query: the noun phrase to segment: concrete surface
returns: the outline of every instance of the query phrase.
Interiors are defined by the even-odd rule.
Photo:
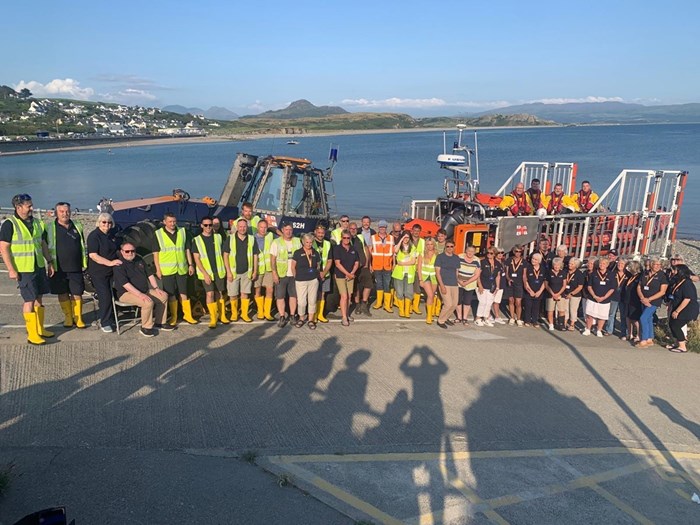
[[[438,329],[416,316],[407,321],[382,313],[344,328],[336,321],[312,331],[268,323],[236,324],[210,331],[204,326],[180,326],[177,331],[146,340],[134,328],[119,336],[91,328],[79,331],[56,327],[57,337],[44,347],[27,346],[16,297],[5,274],[0,273],[0,463],[15,462],[15,474],[9,491],[0,501],[0,523],[7,524],[38,508],[63,502],[79,523],[351,523],[354,519],[378,523],[699,523],[700,506],[690,501],[693,492],[700,493],[700,411],[697,400],[700,355],[675,355],[659,348],[634,349],[615,339],[514,327]],[[54,298],[47,301],[49,323],[62,319]],[[247,452],[256,455],[256,467],[235,458]],[[300,489],[276,486],[281,475]]]

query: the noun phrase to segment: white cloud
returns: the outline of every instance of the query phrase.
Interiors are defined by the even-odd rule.
[[[88,87],[84,88],[80,87],[80,82],[73,79],[68,78],[64,79],[55,79],[45,84],[35,81],[26,82],[22,80],[13,87],[17,91],[26,88],[30,90],[35,97],[63,97],[88,100],[94,95],[94,90]]]
[[[610,97],[590,96],[580,98],[547,98],[528,101],[532,103],[556,104],[577,103],[589,103],[612,102],[624,102],[623,98],[619,97]]]
[[[425,109],[440,108],[444,107],[459,108],[487,109],[507,106],[511,104],[506,101],[461,101],[451,102],[437,97],[420,99],[416,98],[406,98],[393,97],[385,99],[367,99],[363,98],[355,99],[344,99],[339,103],[344,106],[372,109],[377,108],[402,108]]]
[[[101,93],[99,96],[100,100],[108,102],[115,102],[130,105],[150,103],[157,100],[158,97],[146,90],[129,88],[125,88],[116,92],[108,93]]]

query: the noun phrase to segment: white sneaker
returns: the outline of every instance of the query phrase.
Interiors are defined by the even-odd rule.
[[[477,319],[474,324],[477,326],[481,326],[480,327],[485,325],[484,321],[480,320],[482,319]]]
[[[521,320],[517,320],[517,326],[521,327],[524,326],[524,322]]]
[[[512,318],[510,320],[509,318],[508,324],[510,325],[514,325],[516,324],[516,320]]]
[[[589,329],[585,329],[582,333],[582,335],[587,336],[591,335],[591,331]]]
[[[553,324],[549,324],[548,326],[548,330],[550,331],[554,331],[554,326]]]
[[[486,319],[484,322],[485,326],[490,327],[494,327],[494,324],[490,319]]]
[[[604,337],[603,332],[599,330],[598,332],[597,330],[596,336],[598,337],[602,337],[600,338]]]
[[[497,324],[506,324],[506,321],[503,319],[499,317],[494,319],[493,318],[493,322]]]

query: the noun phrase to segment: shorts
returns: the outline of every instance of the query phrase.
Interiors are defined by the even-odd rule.
[[[511,299],[509,298],[522,299],[524,295],[524,286],[507,286],[504,290],[504,298]]]
[[[74,272],[64,272],[59,270],[55,272],[53,276],[49,280],[49,285],[51,293],[56,295],[69,294],[76,296],[81,296],[85,290],[85,283],[82,271]]]
[[[358,275],[356,279],[357,281],[356,286],[358,290],[367,289],[374,289],[374,282],[372,274],[368,268],[361,268]]]
[[[610,303],[597,303],[591,299],[587,299],[584,312],[586,316],[589,316],[598,320],[607,320],[609,316]]]
[[[458,304],[461,305],[467,305],[467,306],[471,305],[472,301],[474,297],[475,290],[466,290],[460,287],[459,290],[459,299]]]
[[[227,290],[229,297],[235,297],[242,293],[246,294],[250,294],[252,290],[253,282],[247,273],[242,274],[237,274],[231,282],[227,282]]]
[[[170,298],[174,297],[178,294],[187,295],[187,274],[184,275],[176,274],[164,275],[161,280],[163,290],[167,293]]]
[[[500,304],[504,294],[504,290],[502,288],[498,290],[497,290],[494,296],[493,304]]]
[[[551,297],[547,297],[545,303],[545,308],[547,312],[554,312],[555,310],[561,312],[566,311],[568,307],[568,300],[560,299],[559,301],[555,301]]]
[[[205,292],[222,292],[222,293],[226,291],[226,279],[224,278],[215,277],[211,282],[211,284],[207,284],[204,280],[199,280],[204,288]]]
[[[254,283],[254,288],[259,288],[263,287],[267,289],[271,289],[274,285],[273,277],[271,272],[267,272],[258,275]]]
[[[18,271],[18,286],[22,299],[26,302],[36,301],[40,296],[50,293],[50,287],[48,278],[45,269],[41,268],[36,271],[23,273]]]
[[[341,295],[352,295],[354,291],[355,279],[348,281],[347,278],[334,276],[335,281],[338,292]]]
[[[331,287],[332,279],[331,277],[327,277],[320,283],[319,288],[319,298],[321,297],[321,293],[327,293],[331,291]]]
[[[295,281],[294,277],[288,276],[280,277],[280,281],[278,285],[275,286],[275,298],[279,300],[280,299],[284,299],[287,297],[296,298],[296,288]]]

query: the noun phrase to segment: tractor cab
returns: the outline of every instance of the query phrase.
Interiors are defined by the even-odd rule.
[[[324,171],[313,167],[310,160],[302,158],[274,156],[258,157],[240,152],[236,158],[218,203],[219,207],[239,207],[245,202],[250,202],[253,206],[254,214],[265,218],[271,228],[278,228],[284,221],[292,224],[295,235],[311,231],[319,221],[329,223],[330,213],[325,185],[332,180],[332,167]]]

